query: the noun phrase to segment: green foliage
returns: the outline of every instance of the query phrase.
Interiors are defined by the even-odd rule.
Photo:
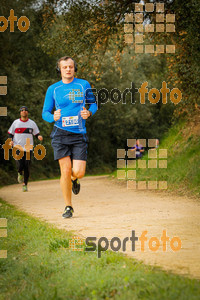
[[[54,240],[50,242],[49,246],[49,250],[51,251],[55,251],[60,248],[62,247],[65,248],[69,248],[69,240],[67,239],[54,239]]]
[[[99,167],[110,167],[110,171],[116,169],[116,149],[126,148],[126,142],[128,138],[160,138],[168,129],[171,124],[171,120],[174,109],[174,104],[170,103],[166,105],[161,104],[162,100],[156,105],[150,103],[146,96],[146,105],[140,105],[139,93],[135,93],[135,103],[131,98],[131,93],[126,94],[126,104],[122,104],[122,100],[117,104],[112,103],[109,96],[108,102],[104,104],[98,101],[99,110],[92,118],[87,121],[87,129],[90,140],[89,148],[88,167],[88,172],[99,171]],[[119,61],[115,62],[115,49],[113,43],[112,48],[107,50],[100,68],[98,70],[101,75],[100,81],[96,81],[96,73],[91,75],[91,82],[98,91],[105,87],[111,94],[112,89],[117,88],[123,93],[126,88],[131,88],[132,81],[136,88],[140,88],[143,82],[147,81],[149,90],[154,87],[159,89],[161,88],[160,77],[164,80],[166,75],[165,64],[165,59],[161,60],[157,56],[150,59],[149,55],[140,57],[134,55],[134,51],[129,49],[128,47],[124,49],[123,53],[119,55]]]
[[[199,0],[191,0],[187,1],[177,0],[166,6],[168,13],[175,13],[176,20],[175,25],[175,33],[173,33],[171,41],[176,46],[176,55],[167,55],[168,80],[182,91],[183,99],[178,107],[177,107],[175,115],[177,119],[181,115],[188,119],[192,119],[192,115],[197,113],[200,103],[199,97],[200,69],[199,63],[200,59],[199,44],[200,30],[199,32],[200,24],[199,14],[200,12]]]
[[[194,105],[198,109],[199,60],[198,45],[199,8],[197,0],[189,0],[186,13],[184,1],[175,1],[170,4],[165,0],[166,13],[176,13],[176,31],[173,35],[173,41],[176,45],[176,55],[169,55],[135,54],[133,46],[124,44],[124,33],[123,29],[124,13],[134,12],[134,4],[140,1],[66,1],[21,1],[3,0],[1,7],[1,15],[9,16],[9,10],[13,8],[17,16],[25,15],[30,19],[31,25],[27,33],[21,33],[17,28],[13,34],[8,31],[0,34],[0,45],[1,55],[0,74],[8,76],[8,96],[0,96],[0,106],[8,106],[8,117],[1,117],[0,132],[0,145],[4,143],[7,138],[7,130],[12,122],[19,117],[18,110],[21,105],[27,105],[30,110],[30,118],[37,122],[44,139],[47,155],[43,161],[32,164],[31,179],[49,178],[59,174],[58,163],[53,161],[53,153],[49,136],[53,125],[43,121],[41,115],[45,94],[48,86],[61,79],[56,76],[54,67],[58,58],[64,55],[71,55],[78,61],[78,77],[88,80],[95,89],[106,88],[110,93],[113,88],[118,88],[121,92],[130,87],[132,81],[138,89],[144,81],[148,81],[148,89],[155,88],[160,89],[163,81],[167,82],[170,89],[177,87],[182,91],[183,100],[176,108],[176,116],[183,112],[187,114],[190,106],[194,112]],[[167,105],[162,105],[161,101],[155,105],[151,104],[146,98],[146,105],[139,104],[139,93],[135,95],[136,103],[132,104],[130,93],[126,97],[126,104],[114,104],[109,101],[105,104],[99,103],[99,110],[87,123],[88,134],[90,139],[88,165],[87,173],[110,173],[116,166],[116,148],[125,148],[127,138],[161,138],[171,125],[171,121],[175,106],[169,100],[169,95]],[[16,182],[15,164],[13,160],[4,161],[2,149],[0,153],[1,169],[0,176],[1,184]],[[157,42],[162,41],[162,35],[146,35],[145,42],[152,41]],[[193,25],[190,21],[191,15],[195,20]],[[170,41],[169,35],[164,36]]]
[[[0,96],[0,106],[7,106],[8,113],[8,117],[1,117],[0,130],[0,143],[2,146],[8,137],[7,133],[8,129],[14,120],[20,117],[19,112],[19,107],[26,104],[30,111],[29,117],[36,122],[44,138],[44,145],[48,153],[52,155],[52,150],[50,144],[46,139],[50,135],[51,129],[51,124],[45,124],[41,117],[42,108],[47,87],[57,80],[55,74],[53,67],[54,61],[46,55],[38,45],[38,36],[41,31],[44,11],[42,7],[37,10],[33,7],[36,1],[7,1],[5,5],[4,1],[1,7],[1,15],[8,17],[10,14],[10,8],[14,9],[15,15],[19,17],[22,15],[28,16],[31,24],[29,30],[25,33],[21,33],[18,29],[15,21],[15,31],[11,33],[8,30],[0,34],[0,50],[1,54],[0,61],[0,74],[8,77],[8,94],[5,96]],[[16,182],[16,178],[15,163],[11,157],[11,152],[9,161],[4,160],[3,152],[1,149],[0,154],[0,179],[1,185]],[[58,174],[57,167],[57,163],[52,162],[52,157],[48,156],[44,159],[44,163],[47,167],[47,170],[44,170],[44,164],[41,169],[38,162],[37,169],[32,168],[32,178],[43,178]],[[50,171],[48,166],[51,166]]]
[[[158,154],[160,149],[167,149],[168,156],[167,159],[167,168],[165,169],[155,168],[157,169],[137,169],[137,180],[148,180],[167,181],[168,191],[175,191],[182,195],[195,196],[200,197],[200,163],[199,159],[200,153],[200,144],[199,135],[195,133],[192,124],[184,121],[182,121],[177,124],[175,124],[163,138],[161,143],[158,149]],[[147,160],[149,155],[146,153],[142,159]]]

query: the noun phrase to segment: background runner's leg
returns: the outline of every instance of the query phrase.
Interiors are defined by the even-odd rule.
[[[24,169],[24,160],[23,162],[24,156],[19,160],[14,160],[16,161],[16,165],[18,173],[20,173],[22,176],[22,172]]]
[[[24,184],[27,185],[30,173],[30,168],[31,156],[32,152],[30,152],[30,160],[27,160],[26,157],[26,151],[25,154],[23,158],[24,158]]]
[[[61,172],[60,183],[63,194],[64,199],[66,204],[66,206],[72,206],[71,200],[72,190],[72,184],[71,180],[72,168],[71,160],[70,156],[69,156],[59,159],[59,163]]]

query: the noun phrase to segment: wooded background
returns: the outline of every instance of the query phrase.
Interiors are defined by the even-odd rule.
[[[161,2],[165,4],[165,13],[176,13],[175,33],[145,33],[145,43],[158,44],[165,42],[176,45],[176,54],[136,54],[132,44],[126,44],[124,40],[124,17],[126,13],[134,12],[135,4],[141,1],[120,0],[110,1],[70,1],[1,0],[0,15],[9,18],[11,8],[17,17],[26,16],[30,21],[30,27],[26,33],[20,32],[15,21],[15,31],[10,33],[9,26],[5,32],[0,32],[0,76],[8,76],[8,92],[6,96],[0,96],[0,107],[7,107],[8,111],[7,117],[0,117],[0,144],[2,145],[8,137],[7,131],[13,121],[19,117],[19,106],[27,105],[30,111],[29,117],[37,123],[44,138],[43,144],[46,148],[47,156],[41,161],[33,160],[31,171],[32,179],[48,178],[59,175],[58,163],[53,161],[53,153],[49,138],[53,125],[43,120],[41,115],[46,91],[49,86],[60,79],[55,70],[57,60],[62,56],[67,55],[72,57],[77,61],[78,67],[77,77],[85,79],[90,82],[91,86],[98,90],[105,88],[109,91],[117,87],[121,92],[130,87],[132,81],[138,89],[144,81],[148,81],[148,89],[155,88],[160,89],[164,80],[171,90],[175,87],[180,89],[183,97],[180,103],[175,106],[169,99],[166,105],[162,104],[162,99],[156,104],[152,104],[147,100],[145,105],[140,104],[138,94],[136,94],[136,104],[131,103],[130,94],[127,94],[127,104],[114,104],[109,101],[105,104],[98,103],[99,108],[96,114],[87,121],[87,130],[90,142],[87,169],[88,174],[110,173],[116,169],[116,152],[118,148],[125,148],[127,138],[156,138],[161,139],[171,126],[182,118],[190,118],[199,113],[200,51],[199,39],[200,31],[199,0],[151,1],[153,3]],[[4,161],[3,150],[0,149],[0,177],[1,185],[16,182],[16,173],[15,162],[10,153],[10,161]],[[145,22],[155,22],[155,14],[145,14]]]

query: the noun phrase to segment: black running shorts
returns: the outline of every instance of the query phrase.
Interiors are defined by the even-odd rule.
[[[78,160],[82,160],[86,161],[87,159],[87,155],[88,139],[87,134],[78,134],[64,130],[61,129],[55,126],[54,126],[53,130],[50,136],[52,140],[52,142],[51,142],[54,152],[54,160],[57,160],[70,155],[71,159]]]

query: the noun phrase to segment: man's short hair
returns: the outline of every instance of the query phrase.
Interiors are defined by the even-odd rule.
[[[76,73],[77,71],[77,65],[74,59],[68,56],[63,56],[65,57],[61,57],[57,62],[57,64],[56,68],[57,72],[61,73],[59,72],[61,72],[60,69],[60,62],[63,61],[68,61],[66,60],[71,59],[74,63],[74,68]]]

